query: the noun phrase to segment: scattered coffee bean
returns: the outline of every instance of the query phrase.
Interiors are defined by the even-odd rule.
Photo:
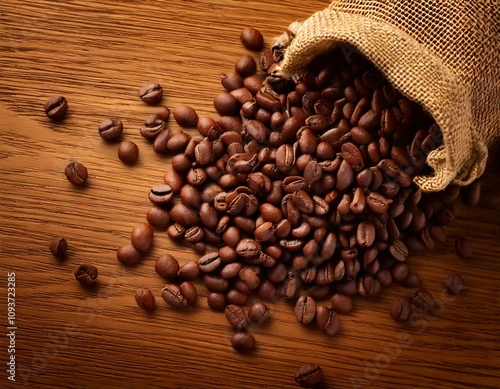
[[[411,296],[411,303],[422,311],[428,313],[432,313],[434,306],[435,302],[433,297],[429,291],[423,289],[420,289]]]
[[[337,312],[342,314],[346,314],[352,311],[353,306],[351,297],[339,293],[335,293],[331,298],[330,301],[333,309]]]
[[[158,205],[163,205],[167,204],[172,200],[173,196],[173,191],[169,184],[158,184],[153,186],[150,190],[149,195],[148,195],[151,202]]]
[[[154,310],[155,306],[155,299],[150,289],[138,289],[135,294],[135,298],[136,302],[139,307],[148,311],[150,311]]]
[[[304,387],[312,387],[319,384],[323,378],[323,371],[321,367],[316,364],[309,363],[301,366],[296,370],[294,378],[296,382],[300,385]]]
[[[192,280],[197,278],[200,274],[200,270],[198,265],[195,261],[191,260],[184,263],[184,264],[180,266],[177,276],[182,279],[188,280]]]
[[[472,257],[473,251],[471,242],[466,238],[457,238],[455,241],[455,251],[458,256],[463,259],[469,259]]]
[[[74,274],[76,280],[85,286],[91,286],[95,284],[97,280],[98,275],[98,271],[96,267],[88,264],[83,264],[85,265],[80,265],[75,269]]]
[[[237,351],[242,353],[246,353],[252,351],[255,347],[255,338],[251,333],[247,332],[237,332],[233,334],[231,340],[231,344],[233,348]]]
[[[170,218],[169,214],[167,210],[159,206],[152,206],[148,211],[146,215],[147,220],[150,225],[156,229],[161,230],[166,230],[170,224]]]
[[[262,302],[256,302],[249,307],[248,313],[248,317],[249,321],[252,325],[259,326],[263,324],[269,320],[270,316],[270,312],[266,304]]]
[[[118,118],[109,118],[101,122],[98,127],[98,133],[100,137],[106,140],[113,140],[119,138],[123,132],[123,125],[122,121]]]
[[[167,122],[170,116],[170,111],[168,107],[162,105],[160,106],[156,106],[152,108],[152,114],[157,116],[162,120],[165,122]]]
[[[87,180],[88,176],[88,172],[85,166],[78,162],[71,162],[66,166],[65,171],[65,175],[69,182],[76,186],[81,186],[85,184]]]
[[[174,108],[173,113],[174,118],[177,123],[181,126],[186,127],[197,127],[198,121],[198,115],[195,110],[191,107],[186,105],[181,105]]]
[[[46,116],[55,121],[62,119],[65,115],[68,109],[68,103],[66,99],[62,96],[53,96],[45,103],[44,108]]]
[[[131,243],[139,252],[144,253],[148,251],[152,245],[154,232],[152,228],[149,224],[145,223],[140,223],[131,231]]]
[[[311,323],[314,319],[316,312],[316,302],[312,297],[308,296],[300,296],[295,305],[295,316],[298,321],[303,324],[307,324]]]
[[[144,85],[139,91],[139,96],[141,100],[148,104],[153,104],[161,100],[163,95],[163,89],[160,84],[156,83],[151,83]]]
[[[173,307],[178,308],[182,308],[187,306],[188,302],[186,298],[183,294],[180,288],[177,284],[166,284],[164,288],[162,289],[161,294],[163,298],[167,303]]]
[[[208,295],[207,300],[207,302],[210,308],[216,311],[224,311],[227,304],[226,299],[224,293],[218,292],[212,292]]]
[[[454,295],[459,295],[466,289],[463,277],[460,274],[454,273],[448,276],[444,282],[445,287],[447,292]]]
[[[166,279],[172,279],[176,277],[180,267],[178,262],[172,255],[168,254],[163,254],[158,257],[155,263],[155,271],[162,277]]]
[[[144,137],[148,139],[154,139],[164,130],[166,125],[164,121],[156,115],[150,115],[145,119],[144,124],[140,130],[140,134]]]
[[[329,308],[323,305],[317,307],[316,312],[316,322],[320,330],[321,330],[328,335],[332,336],[336,334],[340,328],[340,321],[339,317],[333,308]]]
[[[179,286],[180,291],[185,298],[188,304],[192,305],[196,303],[197,299],[197,290],[195,286],[192,282],[188,281],[183,281]]]
[[[246,314],[241,307],[234,304],[229,304],[225,309],[225,315],[227,320],[231,326],[238,330],[244,330],[248,325],[248,319]]]
[[[118,261],[127,266],[129,266],[137,264],[141,259],[141,252],[136,249],[132,244],[131,244],[120,247],[117,251],[117,257]]]
[[[134,142],[130,141],[124,141],[119,144],[118,150],[118,158],[124,163],[130,165],[134,164],[137,160],[139,153],[139,148]]]
[[[247,49],[255,51],[259,51],[263,49],[264,43],[264,38],[262,34],[257,30],[253,28],[249,27],[245,27],[242,31],[240,35],[240,39],[242,43]]]
[[[243,77],[251,76],[251,75],[255,73],[257,65],[253,57],[249,55],[243,55],[243,56],[239,58],[236,62],[235,67],[235,71]]]
[[[66,254],[67,248],[67,242],[65,238],[61,237],[54,237],[51,242],[49,247],[51,252],[56,258],[60,259],[64,259]]]
[[[391,307],[390,314],[391,318],[396,321],[406,321],[409,317],[411,311],[410,306],[411,303],[409,297],[397,297],[394,301]]]

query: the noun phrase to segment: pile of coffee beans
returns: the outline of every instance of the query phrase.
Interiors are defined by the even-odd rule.
[[[154,229],[165,232],[173,241],[190,245],[201,258],[181,264],[170,254],[160,255],[154,269],[167,282],[160,295],[171,307],[182,308],[196,303],[198,293],[193,281],[201,276],[208,291],[207,303],[214,310],[223,312],[235,332],[230,343],[239,352],[252,352],[256,342],[250,327],[263,325],[271,316],[265,302],[287,301],[294,305],[296,320],[305,325],[314,324],[327,335],[334,335],[340,328],[339,315],[352,311],[352,296],[370,297],[395,281],[415,289],[411,295],[397,298],[390,309],[390,316],[397,321],[407,321],[413,308],[432,315],[436,305],[430,292],[419,288],[420,278],[405,263],[411,252],[432,248],[447,241],[445,226],[453,221],[460,202],[473,207],[479,202],[480,186],[478,181],[465,189],[452,185],[442,192],[425,194],[413,184],[413,177],[432,173],[426,162],[427,155],[443,143],[440,128],[421,106],[405,97],[390,84],[376,67],[353,48],[343,46],[318,57],[294,80],[281,77],[275,69],[282,55],[279,50],[264,50],[257,58],[245,54],[237,60],[233,70],[222,74],[221,83],[225,91],[214,97],[213,104],[220,117],[199,116],[194,108],[183,104],[173,109],[173,117],[180,127],[197,129],[200,136],[194,137],[184,130],[168,128],[170,109],[162,105],[154,106],[152,114],[146,118],[139,134],[152,141],[154,152],[174,155],[162,182],[152,186],[147,196],[153,205],[147,213],[147,223],[140,223],[132,230],[130,243],[118,249],[117,258],[124,265],[136,265],[153,244]],[[322,380],[323,372],[317,364],[307,364],[296,370],[295,379],[302,386],[314,386]],[[106,141],[119,139],[124,129],[120,118],[110,118],[98,125],[98,134]],[[265,40],[258,30],[245,27],[240,36],[241,43],[249,50],[260,51]],[[50,119],[59,120],[66,114],[68,103],[64,97],[56,96],[45,104],[45,113]],[[139,98],[147,104],[158,104],[163,98],[163,87],[151,82],[140,89]],[[66,178],[75,185],[85,185],[88,170],[79,162],[71,162],[65,170]],[[125,164],[134,164],[140,151],[135,143],[126,140],[118,146],[118,157]],[[91,287],[97,280],[97,269],[91,265],[81,265],[75,271],[75,278],[84,285]],[[464,280],[459,274],[451,274],[443,283],[450,294],[459,295],[464,289]],[[155,309],[155,299],[150,289],[136,291],[136,303],[145,310]],[[466,238],[458,238],[455,243],[456,254],[465,260],[472,256],[472,246]],[[49,247],[54,256],[63,259],[67,246],[65,239],[56,236]],[[244,308],[251,296],[253,303],[245,313]]]
[[[200,273],[209,292],[208,303],[213,309],[246,315],[242,308],[252,294],[264,301],[286,300],[294,304],[297,321],[306,325],[314,323],[328,335],[336,334],[340,325],[338,313],[348,313],[352,308],[352,295],[372,296],[395,281],[410,287],[419,287],[420,280],[405,263],[411,251],[431,249],[447,240],[443,226],[453,221],[459,203],[460,187],[452,185],[441,193],[425,194],[412,183],[413,176],[432,173],[425,162],[428,154],[442,144],[442,134],[436,123],[422,108],[399,93],[372,64],[353,49],[345,50],[338,48],[316,59],[295,82],[276,74],[275,54],[270,49],[261,53],[257,62],[250,54],[236,60],[234,71],[222,74],[221,84],[227,90],[214,97],[214,106],[221,118],[199,117],[193,107],[181,106],[174,108],[174,119],[182,127],[197,128],[202,137],[196,138],[181,130],[171,130],[157,114],[148,118],[140,134],[154,140],[154,151],[173,154],[171,169],[166,172],[164,181],[151,187],[149,198],[154,205],[147,213],[148,222],[177,242],[190,244],[200,256],[195,273]],[[184,282],[178,262],[173,257],[156,264],[156,271],[169,282],[162,296],[174,307],[186,306],[186,297],[177,283]],[[398,299],[390,311],[394,320],[407,320],[410,304],[427,312],[432,312],[432,295],[420,289],[410,297]],[[470,256],[468,240],[457,241],[457,250],[463,258]],[[463,194],[472,203],[477,202],[479,183]],[[257,33],[245,30],[241,36],[242,43]],[[316,302],[329,299],[331,307]],[[240,345],[238,351],[250,350]]]

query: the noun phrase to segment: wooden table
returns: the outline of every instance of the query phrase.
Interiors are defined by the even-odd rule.
[[[292,374],[301,362],[319,362],[325,373],[324,388],[500,388],[499,318],[500,258],[500,206],[498,161],[491,161],[483,180],[483,199],[478,209],[463,208],[457,221],[448,228],[449,242],[431,252],[410,257],[409,264],[424,279],[423,284],[443,303],[440,317],[420,318],[413,326],[394,323],[387,312],[394,297],[411,292],[397,285],[370,299],[356,299],[354,313],[341,316],[342,330],[331,338],[312,328],[304,328],[295,321],[292,307],[284,303],[270,304],[272,322],[253,330],[259,347],[250,355],[238,355],[230,346],[231,331],[223,315],[210,310],[205,303],[206,289],[198,283],[200,296],[197,308],[180,311],[170,308],[158,295],[164,283],[154,271],[154,262],[160,253],[170,252],[182,262],[198,257],[188,248],[173,244],[164,233],[156,233],[154,247],[137,268],[125,268],[116,261],[115,250],[128,242],[131,229],[144,219],[150,204],[146,194],[151,185],[161,181],[171,159],[157,155],[137,131],[150,108],[137,99],[137,90],[148,81],[160,82],[165,88],[165,105],[191,104],[202,115],[215,115],[211,98],[220,91],[219,74],[232,69],[235,59],[247,52],[239,42],[239,33],[244,25],[261,29],[268,46],[292,21],[302,19],[325,6],[327,1],[243,1],[231,0],[129,1],[121,0],[93,2],[80,0],[19,2],[6,0],[0,4],[0,247],[1,328],[0,387],[128,388],[296,388]],[[121,116],[125,126],[124,138],[135,141],[141,149],[138,165],[127,168],[116,157],[117,144],[103,142],[97,135],[97,123],[110,116]],[[7,298],[8,273],[15,273],[15,385],[7,380],[6,365],[9,359]],[[77,264],[91,262],[100,268],[99,289],[89,292],[76,283],[72,273]],[[71,104],[68,117],[60,123],[53,123],[44,116],[43,103],[54,94],[63,94]],[[64,166],[75,159],[88,166],[90,177],[86,188],[76,189],[63,177]],[[463,274],[468,286],[464,295],[453,299],[443,293],[443,280],[452,270]],[[134,289],[149,286],[157,296],[158,309],[150,315],[135,306]],[[453,254],[454,237],[468,236],[475,246],[472,260],[462,261]],[[52,236],[63,235],[69,242],[68,259],[57,261],[47,249]]]

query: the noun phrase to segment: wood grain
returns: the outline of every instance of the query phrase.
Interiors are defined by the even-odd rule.
[[[1,337],[0,360],[4,368],[0,376],[0,387],[73,388],[296,388],[292,375],[301,362],[318,362],[325,370],[324,388],[500,388],[499,316],[500,258],[500,206],[498,160],[491,161],[483,180],[483,202],[475,209],[463,208],[456,222],[448,228],[449,242],[431,252],[411,256],[408,263],[423,278],[423,285],[444,302],[441,316],[420,319],[410,326],[392,322],[387,311],[395,296],[411,292],[396,285],[372,299],[356,299],[354,313],[342,316],[342,330],[332,339],[312,328],[303,328],[295,320],[291,307],[284,303],[270,304],[273,320],[267,325],[253,329],[259,348],[249,356],[235,353],[230,346],[231,331],[222,314],[212,312],[205,304],[206,289],[199,284],[199,306],[182,312],[170,308],[157,297],[158,309],[150,315],[137,308],[133,296],[135,288],[150,287],[158,297],[163,282],[154,271],[154,259],[161,253],[170,252],[182,262],[198,258],[190,249],[173,244],[163,233],[156,233],[154,247],[139,266],[131,269],[119,266],[114,251],[128,241],[131,228],[143,219],[150,205],[146,194],[151,185],[161,181],[170,159],[156,155],[137,130],[150,109],[137,99],[138,88],[148,81],[160,82],[165,89],[164,103],[172,108],[186,102],[203,114],[215,115],[211,98],[222,89],[219,82],[220,73],[231,70],[237,57],[247,52],[238,41],[242,26],[253,26],[264,32],[267,46],[291,23],[325,7],[327,1],[239,1],[235,0],[163,1],[20,1],[6,0],[0,3],[0,276],[2,332],[7,333],[7,272],[16,272],[16,384],[8,383],[5,368],[8,359],[6,335]],[[97,135],[97,124],[109,115],[123,118],[126,139],[134,140],[140,147],[140,161],[134,168],[122,165],[116,155],[117,145],[103,142]],[[54,125],[43,115],[43,102],[55,93],[65,95],[70,105],[68,118]],[[80,287],[71,275],[77,263],[90,262],[99,267],[99,288],[90,292]],[[80,189],[72,187],[63,176],[64,166],[73,159],[89,167],[89,186]],[[444,279],[452,270],[463,274],[469,288],[456,300],[442,294]],[[474,244],[474,257],[468,261],[459,260],[453,253],[453,239],[459,236],[468,236]],[[47,248],[53,235],[64,235],[70,244],[67,261],[56,261]]]

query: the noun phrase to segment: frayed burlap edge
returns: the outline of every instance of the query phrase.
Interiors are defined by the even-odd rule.
[[[487,147],[478,137],[473,121],[471,107],[471,89],[457,82],[457,79],[437,57],[407,34],[391,25],[363,16],[339,12],[327,8],[314,14],[302,23],[295,22],[290,25],[289,30],[278,39],[277,44],[285,47],[283,60],[279,63],[278,72],[286,77],[294,77],[316,56],[333,48],[340,42],[346,42],[352,44],[378,67],[392,84],[406,96],[422,105],[432,116],[443,132],[444,141],[443,145],[428,155],[427,162],[435,171],[432,175],[415,177],[414,181],[423,191],[432,192],[443,190],[448,184],[468,185],[483,173],[488,153]]]

